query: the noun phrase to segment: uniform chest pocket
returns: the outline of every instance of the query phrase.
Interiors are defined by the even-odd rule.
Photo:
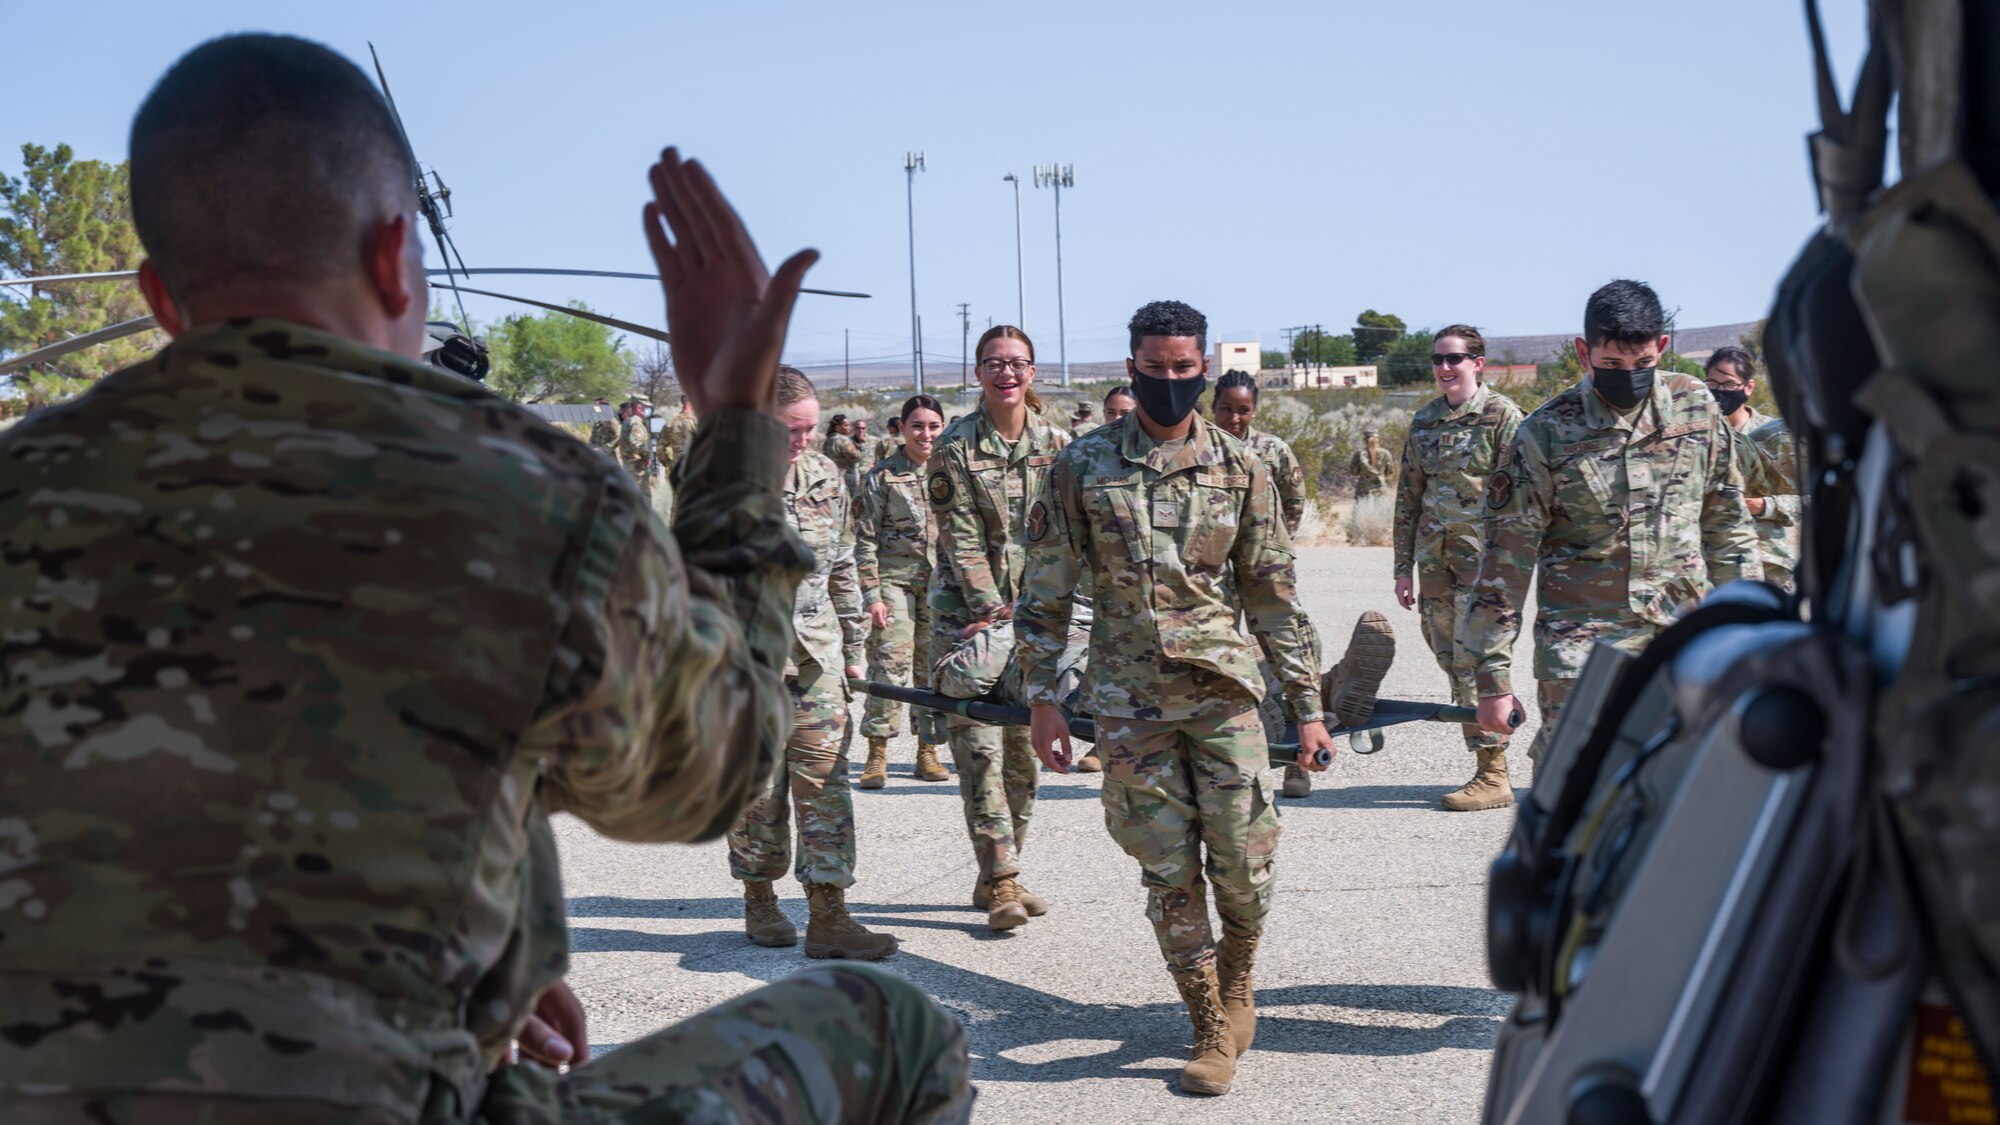
[[[888,476],[883,477],[885,508],[885,527],[880,529],[883,534],[907,538],[920,537],[928,518],[929,506],[923,494],[921,481],[916,476]]]
[[[816,553],[823,555],[837,544],[847,513],[842,509],[840,481],[829,480],[816,483],[794,500],[794,514],[799,534]]]
[[[1003,530],[1008,521],[1007,514],[1011,507],[1017,507],[1020,490],[1019,478],[1009,473],[1007,463],[1002,460],[970,462],[967,467],[975,502],[981,509],[989,536],[993,533],[996,516]],[[1015,478],[1010,485],[1009,477]]]
[[[1198,476],[1189,497],[1186,517],[1188,528],[1186,559],[1190,569],[1219,570],[1225,566],[1240,534],[1250,481],[1248,474],[1205,473]]]
[[[1092,539],[1106,548],[1121,553],[1125,559],[1135,562],[1150,560],[1151,554],[1146,538],[1149,532],[1149,522],[1142,518],[1138,505],[1140,489],[1137,481],[1117,481],[1106,483],[1086,484],[1081,490],[1081,502],[1090,525]]]

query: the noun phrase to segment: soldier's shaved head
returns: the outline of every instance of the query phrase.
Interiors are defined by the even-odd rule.
[[[130,139],[132,210],[137,233],[167,288],[181,299],[224,282],[315,283],[360,271],[374,224],[415,209],[413,162],[384,98],[356,65],[324,46],[288,36],[234,35],[210,41],[187,53],[159,80],[134,119]]]

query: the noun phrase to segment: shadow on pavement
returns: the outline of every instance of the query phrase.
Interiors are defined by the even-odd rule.
[[[1155,1077],[1172,1090],[1179,1067],[1147,1066],[1161,1059],[1180,1059],[1190,1042],[1188,1021],[1164,967],[1147,956],[1147,967],[1158,974],[1160,1002],[1136,1005],[1090,1004],[903,951],[881,963],[912,982],[965,1022],[975,1057],[974,1080],[1057,1082],[1114,1077]],[[1258,989],[1260,1016],[1255,1051],[1311,1055],[1405,1056],[1445,1049],[1487,1049],[1492,1043],[1508,1000],[1487,988],[1439,985],[1329,983]],[[583,926],[570,931],[576,952],[640,952],[678,954],[683,971],[737,973],[768,982],[810,965],[799,948],[765,949],[749,945],[739,929],[673,935]],[[1335,1008],[1433,1017],[1428,1026],[1412,1026],[1293,1011],[1302,1008]],[[948,924],[896,917],[894,912],[938,908],[862,906],[870,923],[890,929]],[[987,933],[968,909],[968,932]],[[661,916],[700,917],[689,911]]]
[[[1436,785],[1353,785],[1342,787],[1318,787],[1306,798],[1280,798],[1279,808],[1302,807],[1341,809],[1416,808],[1439,809],[1438,800],[1457,786],[1440,784]]]

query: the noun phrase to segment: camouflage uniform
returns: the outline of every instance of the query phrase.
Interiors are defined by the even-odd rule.
[[[888,627],[871,631],[867,653],[870,680],[911,685],[914,666],[928,683],[931,639],[928,587],[935,563],[936,527],[924,491],[923,471],[902,451],[880,460],[863,478],[862,515],[857,531],[855,552],[864,609],[886,601],[892,614]],[[871,696],[865,703],[862,733],[866,738],[893,738],[905,706]]]
[[[1738,466],[1744,480],[1746,497],[1762,498],[1765,503],[1763,515],[1753,516],[1766,580],[1791,590],[1798,557],[1801,520],[1801,503],[1794,477],[1792,437],[1783,421],[1751,409],[1744,423],[1734,427],[1739,438],[1736,444]]]
[[[1350,459],[1349,470],[1355,481],[1355,497],[1357,501],[1386,490],[1391,477],[1396,471],[1396,461],[1385,448],[1379,448],[1373,459],[1369,458],[1365,447],[1355,451]]]
[[[787,736],[791,711],[781,680],[794,587],[811,557],[782,519],[783,428],[764,414],[718,411],[690,450],[689,497],[672,538],[646,517],[629,479],[530,413],[439,369],[282,321],[242,319],[199,328],[63,407],[39,412],[0,439],[0,604],[6,605],[8,658],[0,674],[0,916],[0,1118],[36,1120],[463,1121],[480,1114],[547,1120],[569,1105],[752,1112],[810,1087],[818,1117],[841,1118],[908,1097],[911,1112],[964,1099],[964,1043],[945,1023],[885,1030],[885,1013],[929,1006],[908,986],[871,973],[819,973],[750,996],[558,1077],[501,1063],[537,997],[568,968],[564,899],[549,813],[566,811],[619,840],[713,839],[764,784]]]
[[[786,521],[814,552],[815,568],[799,585],[793,619],[795,639],[785,681],[796,706],[793,733],[785,748],[784,766],[768,790],[746,809],[728,835],[730,871],[738,880],[773,880],[783,875],[791,855],[787,814],[797,812],[798,842],[795,875],[801,884],[853,885],[856,859],[852,796],[848,780],[848,695],[844,667],[860,663],[863,614],[855,561],[850,499],[832,462],[808,449],[802,453],[785,480]]]
[[[926,489],[937,523],[937,562],[929,594],[933,633],[931,656],[939,659],[957,645],[960,632],[974,621],[987,620],[1014,603],[1024,569],[1026,514],[1059,450],[1070,442],[1067,432],[1032,410],[1022,436],[1010,445],[992,424],[982,405],[944,430],[927,465]],[[968,829],[979,862],[981,882],[1019,875],[1017,856],[1032,816],[1039,766],[1025,728],[998,728],[952,715],[948,721],[950,747],[958,775]]]
[[[1282,516],[1288,535],[1296,535],[1304,515],[1306,500],[1304,473],[1288,442],[1272,434],[1252,428],[1243,442],[1266,463],[1278,494]]]
[[[1511,656],[1530,584],[1539,569],[1535,667],[1542,724],[1536,751],[1545,743],[1594,642],[1603,640],[1635,653],[1670,623],[1678,607],[1730,579],[1762,577],[1755,536],[1732,455],[1730,433],[1705,385],[1689,376],[1661,371],[1650,397],[1625,418],[1601,400],[1585,380],[1558,394],[1522,422],[1505,462],[1488,480],[1483,550],[1476,590],[1461,635],[1474,667],[1480,697],[1512,694]]]
[[[635,412],[619,422],[613,447],[615,457],[634,479],[643,495],[650,497],[653,489],[650,468],[652,435],[647,418]]]
[[[588,443],[591,447],[603,450],[609,455],[615,456],[614,449],[618,442],[620,431],[620,421],[613,412],[616,408],[610,408],[605,404],[596,404],[596,413],[603,415],[594,419],[589,425]]]
[[[871,466],[887,459],[904,449],[904,443],[900,435],[890,434],[877,439],[873,444]]]
[[[1482,383],[1469,400],[1456,408],[1440,395],[1414,415],[1402,455],[1395,502],[1394,569],[1396,579],[1414,579],[1422,634],[1452,686],[1454,705],[1477,706],[1473,656],[1459,645],[1459,627],[1466,617],[1478,576],[1483,541],[1487,482],[1514,440],[1523,413],[1512,400]],[[1470,724],[1462,728],[1468,750],[1503,746],[1507,739]]]
[[[697,418],[691,412],[678,412],[670,419],[660,433],[658,439],[661,463],[670,469],[680,459],[691,443],[698,426]]]
[[[845,434],[831,433],[824,439],[821,452],[835,464],[851,498],[859,495],[859,472],[861,468],[862,452],[853,440]]]
[[[1097,593],[1082,706],[1096,721],[1104,772],[1102,796],[1108,830],[1139,864],[1158,944],[1174,970],[1202,969],[1215,962],[1215,947],[1207,911],[1203,861],[1227,935],[1259,932],[1269,910],[1279,824],[1268,769],[1268,744],[1256,711],[1264,691],[1256,646],[1236,630],[1237,599],[1301,721],[1322,721],[1316,643],[1297,599],[1292,548],[1263,459],[1199,415],[1179,448],[1161,447],[1132,417],[1101,427],[1060,454],[1027,521],[1030,557],[1014,624],[1030,704],[1060,704],[1060,667],[1075,589],[1086,580]]]

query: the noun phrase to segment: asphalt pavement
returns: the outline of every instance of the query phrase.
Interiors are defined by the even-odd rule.
[[[911,778],[912,738],[892,742],[889,787],[855,794],[860,867],[849,905],[862,924],[896,934],[902,950],[881,964],[917,983],[967,1024],[982,1121],[1476,1123],[1491,1043],[1507,1001],[1487,980],[1483,949],[1484,876],[1512,824],[1512,809],[1460,815],[1437,809],[1437,799],[1469,778],[1473,764],[1454,725],[1414,724],[1389,729],[1384,752],[1366,757],[1343,751],[1308,799],[1281,801],[1284,827],[1277,854],[1278,891],[1257,966],[1258,1035],[1224,1098],[1182,1096],[1174,1083],[1190,1041],[1188,1024],[1145,917],[1137,867],[1105,834],[1094,775],[1044,775],[1023,862],[1025,883],[1051,902],[1050,914],[1008,934],[991,934],[968,902],[976,872],[955,785]],[[568,817],[557,818],[574,951],[571,981],[586,1007],[597,1049],[628,1041],[808,965],[799,947],[778,951],[749,945],[742,933],[740,887],[728,875],[724,846],[642,846],[611,843]],[[1398,653],[1382,694],[1396,699],[1447,700],[1447,682],[1418,634],[1415,614],[1394,606],[1388,549],[1306,548],[1300,555],[1301,588],[1333,659],[1361,610],[1380,609],[1396,627]],[[779,884],[784,910],[804,930],[807,909],[797,883]],[[1531,782],[1524,755],[1516,755],[1516,790]],[[1523,753],[1535,731],[1533,715],[1513,743]],[[1529,666],[1526,642],[1517,647],[1516,666]],[[864,746],[857,738],[852,771],[858,774]]]

